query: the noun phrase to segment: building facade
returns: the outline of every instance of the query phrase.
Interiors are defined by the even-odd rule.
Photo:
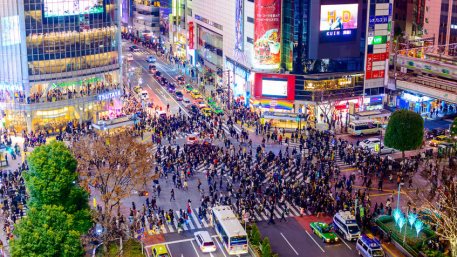
[[[188,19],[187,23],[191,25],[188,59],[197,59],[196,65],[219,71],[221,85],[230,84],[234,97],[265,112],[299,114],[308,114],[318,120],[321,115],[319,106],[326,105],[331,107],[334,116],[347,116],[350,108],[357,109],[367,104],[370,109],[383,108],[386,61],[390,36],[390,25],[392,13],[392,4],[387,0],[344,0],[340,1],[330,0],[313,1],[309,0],[242,0],[228,1],[188,0],[186,4]],[[365,80],[367,50],[378,58],[378,53],[383,52],[384,60],[377,60],[375,69],[379,69],[382,61],[383,71],[370,70],[368,86]],[[375,20],[368,26],[368,17]],[[373,8],[370,14],[369,7]]]
[[[0,0],[0,21],[1,27],[0,48],[0,62],[4,64],[0,66],[0,86],[1,92],[0,103],[2,126],[9,129],[22,130],[36,130],[57,131],[65,127],[68,122],[77,122],[94,121],[109,110],[120,104],[116,100],[120,95],[121,67],[120,10],[118,0],[100,0],[94,1],[84,0],[77,2],[66,0]]]
[[[131,31],[137,36],[141,38],[158,38],[160,34],[160,5],[158,1],[142,0],[133,0],[132,25]]]

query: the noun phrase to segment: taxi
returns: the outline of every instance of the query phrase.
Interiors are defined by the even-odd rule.
[[[332,227],[328,224],[324,222],[312,222],[311,221],[310,226],[314,234],[315,234],[320,238],[321,238],[324,243],[334,243],[339,241],[339,239],[337,235],[332,231]]]
[[[152,257],[170,257],[170,256],[167,249],[165,245],[161,244],[153,246],[152,246],[151,250],[152,254]]]
[[[440,136],[437,136],[429,142],[430,146],[438,146],[440,144],[446,143],[450,140],[449,139],[447,136],[443,135],[438,135]]]
[[[187,84],[184,89],[185,89],[186,92],[189,93],[193,91],[194,90],[192,86],[189,84]]]
[[[138,85],[134,87],[133,91],[138,94],[142,91],[142,87]]]
[[[203,98],[201,94],[196,90],[194,90],[196,89],[192,90],[190,94],[192,98],[197,99],[201,99]]]
[[[209,108],[205,107],[206,108],[202,108],[201,111],[202,115],[206,117],[207,117],[211,116],[212,112],[213,111]]]
[[[224,112],[220,107],[216,106],[213,106],[211,107],[213,112],[215,113],[213,114],[219,115],[223,115],[224,113]]]
[[[195,102],[196,105],[200,108],[204,108],[208,107],[206,103],[201,99],[197,99]]]

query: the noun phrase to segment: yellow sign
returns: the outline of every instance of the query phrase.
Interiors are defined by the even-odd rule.
[[[96,208],[97,208],[97,201],[95,197],[93,199],[93,207]]]
[[[380,150],[380,144],[376,144],[374,148],[375,152],[379,152]]]

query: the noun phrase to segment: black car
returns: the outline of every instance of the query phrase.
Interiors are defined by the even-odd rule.
[[[166,86],[168,84],[168,80],[164,77],[161,77],[160,84],[164,86]]]
[[[188,106],[189,111],[193,113],[193,114],[197,114],[199,111],[198,105],[197,107],[195,104],[192,104]]]
[[[129,50],[133,52],[137,51],[140,49],[135,45],[133,45],[129,47]]]
[[[433,129],[426,132],[426,139],[432,139],[436,137],[441,135],[445,135],[445,129],[435,128],[437,129]]]
[[[180,85],[183,84],[185,84],[185,80],[184,76],[180,75],[181,76],[177,76],[176,79]]]

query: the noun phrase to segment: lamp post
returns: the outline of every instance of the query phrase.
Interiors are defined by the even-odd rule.
[[[400,195],[401,186],[405,184],[403,183],[399,183],[398,188],[397,204],[397,208],[399,211],[399,207]]]

